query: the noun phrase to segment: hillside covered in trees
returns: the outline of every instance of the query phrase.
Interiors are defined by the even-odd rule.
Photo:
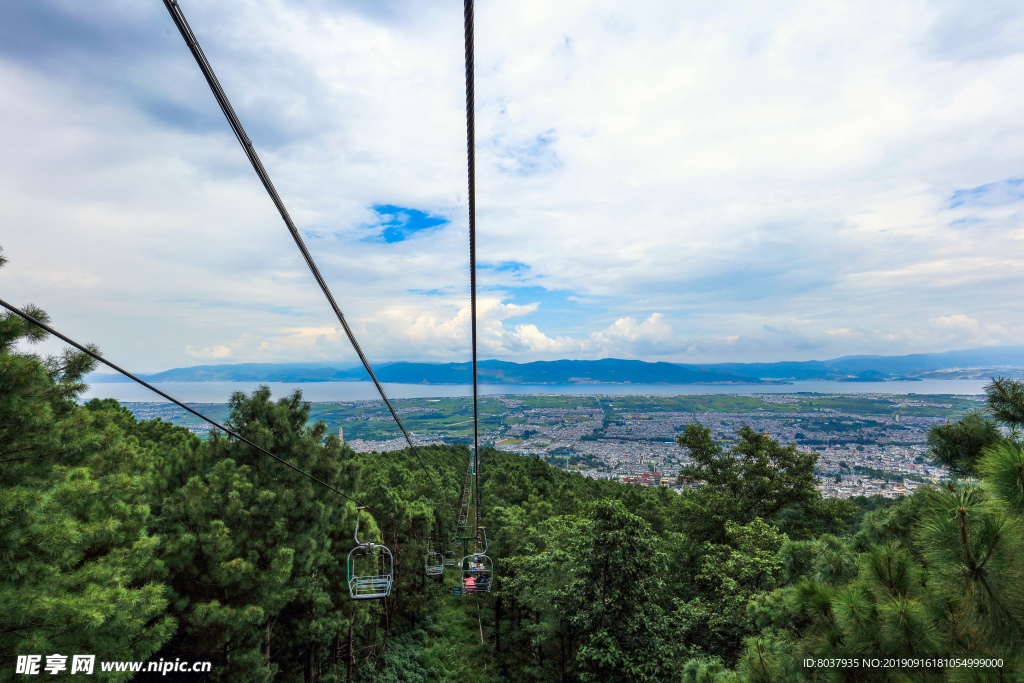
[[[351,601],[344,559],[353,545],[356,504],[216,431],[207,442],[165,421],[140,422],[113,400],[78,403],[92,361],[78,352],[40,359],[26,346],[43,334],[9,313],[0,325],[0,680],[22,680],[13,667],[18,656],[93,653],[100,661],[209,660],[212,671],[156,678],[199,681],[757,681],[1024,681],[1024,451],[1014,430],[1024,425],[1024,384],[998,379],[989,386],[988,410],[931,432],[932,455],[959,478],[953,486],[924,489],[898,502],[823,500],[814,484],[814,456],[746,428],[726,452],[703,426],[690,425],[677,439],[696,462],[688,474],[699,485],[683,493],[582,478],[527,457],[487,450],[481,455],[482,515],[496,567],[493,593],[454,597],[455,577],[429,578],[423,572],[428,537],[447,539],[454,533],[457,498],[470,454],[464,446],[422,448],[418,453],[356,453],[310,418],[300,393],[273,402],[268,390],[232,397],[231,429],[394,520],[361,518],[360,536],[384,542],[395,556],[395,585],[386,600]],[[147,674],[103,673],[110,680],[146,680]],[[960,666],[995,659],[999,666]]]

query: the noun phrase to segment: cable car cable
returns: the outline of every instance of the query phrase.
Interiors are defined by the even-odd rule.
[[[479,527],[480,509],[479,484],[479,470],[478,399],[477,307],[476,302],[476,195],[475,172],[475,127],[474,38],[473,26],[474,22],[473,0],[464,0],[465,73],[466,91],[467,153],[469,231],[471,306],[472,378],[473,386],[474,462],[475,476],[474,480],[476,504],[475,513],[475,527]]]
[[[62,334],[43,322],[1,299],[0,305],[28,322],[37,326],[91,357],[175,404],[236,439],[243,442],[260,452],[282,463],[291,469],[373,513],[387,519],[396,524],[398,523],[396,519],[363,504],[326,482],[292,464],[286,460],[257,445],[248,439],[223,425],[209,418],[122,368],[107,360],[97,353]]]
[[[194,57],[222,111],[251,164],[278,211],[310,270],[335,313],[350,342],[399,428],[434,488],[442,494],[442,503],[447,504],[442,490],[437,484],[413,443],[412,439],[402,423],[356,339],[351,329],[314,261],[292,219],[239,120],[176,0],[164,0],[165,6]]]

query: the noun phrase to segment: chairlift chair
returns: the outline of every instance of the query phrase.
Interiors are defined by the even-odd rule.
[[[462,570],[462,584],[464,593],[487,593],[491,592],[493,572],[493,562],[488,556],[481,554],[474,554],[463,557]]]
[[[486,534],[484,528],[480,527],[478,533],[478,538],[482,539],[484,547],[481,552],[474,553],[463,558],[461,563],[462,573],[462,587],[464,593],[491,593],[493,574],[493,561],[486,555],[487,545]]]
[[[357,546],[350,551],[347,561],[347,572],[350,596],[354,600],[382,599],[389,596],[394,578],[394,563],[392,553],[385,545],[370,542],[362,543],[357,539],[362,507],[358,511],[354,536]]]
[[[425,574],[428,576],[442,576],[444,571],[444,558],[440,553],[434,552],[430,552],[426,554],[425,565]]]
[[[443,576],[445,563],[445,558],[441,553],[431,550],[430,539],[428,539],[427,548],[427,552],[425,558],[425,572],[426,576]]]

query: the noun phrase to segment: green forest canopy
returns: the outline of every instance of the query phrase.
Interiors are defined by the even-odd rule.
[[[452,509],[470,454],[465,446],[426,447],[420,452],[443,491],[435,490],[410,453],[355,453],[310,416],[299,392],[273,402],[267,389],[231,397],[231,428],[399,522],[365,521],[360,533],[387,543],[396,556],[396,585],[390,599],[366,603],[350,601],[344,573],[356,515],[354,504],[216,432],[208,441],[161,420],[140,421],[113,400],[78,403],[92,360],[74,351],[44,359],[22,349],[43,335],[10,313],[0,319],[0,679],[12,679],[16,655],[89,653],[108,661],[176,659],[213,662],[213,670],[190,681],[1024,681],[1024,451],[1014,430],[1024,425],[1024,387],[1015,380],[993,380],[986,409],[930,432],[931,456],[960,478],[945,488],[926,487],[894,504],[821,499],[812,473],[816,457],[745,428],[727,451],[701,425],[689,425],[677,439],[695,461],[687,476],[702,484],[681,494],[569,474],[536,459],[489,450],[482,455],[482,510],[498,580],[490,595],[454,598],[448,583],[423,576],[426,538],[450,538],[455,520]],[[1001,660],[1001,667],[901,666],[870,668],[805,667],[804,659],[930,659]]]

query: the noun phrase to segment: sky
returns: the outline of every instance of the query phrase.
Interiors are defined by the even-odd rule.
[[[904,354],[1022,343],[1024,277],[1024,4],[1013,0],[715,2],[480,0],[475,7],[479,356],[516,361],[611,357],[688,363],[826,359],[851,354]],[[357,359],[229,128],[163,4],[155,0],[34,0],[0,4],[0,243],[9,262],[0,272],[0,299],[46,309],[58,331],[101,348],[111,360],[139,373],[210,363],[329,361],[352,367]],[[463,361],[470,355],[462,5],[448,0],[180,0],[180,5],[370,361]]]

